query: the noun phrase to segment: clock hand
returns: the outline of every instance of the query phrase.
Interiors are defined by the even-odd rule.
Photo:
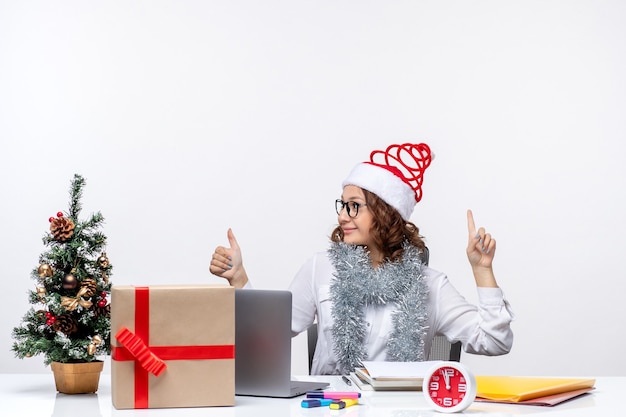
[[[447,370],[444,369],[442,372],[446,386],[446,389],[449,390],[451,389],[450,382],[450,376],[447,371]]]

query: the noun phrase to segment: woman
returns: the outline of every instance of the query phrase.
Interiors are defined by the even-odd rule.
[[[417,361],[425,360],[434,336],[441,334],[452,342],[461,341],[465,352],[488,355],[501,355],[509,352],[514,338],[509,324],[513,319],[513,313],[496,282],[492,267],[497,242],[482,227],[476,230],[472,213],[468,209],[467,216],[469,237],[466,251],[477,287],[479,302],[477,307],[468,303],[451,284],[445,275],[425,265],[422,260],[426,249],[417,227],[409,220],[415,206],[422,196],[421,186],[424,172],[431,162],[430,148],[424,144],[390,145],[385,151],[373,151],[369,161],[358,164],[344,181],[341,199],[337,200],[338,226],[331,235],[331,245],[327,252],[316,254],[302,267],[290,285],[293,298],[292,331],[297,334],[307,329],[317,317],[319,335],[312,366],[311,374],[340,374],[349,372],[366,360]],[[213,274],[227,279],[233,287],[242,288],[250,286],[241,258],[241,251],[230,229],[228,235],[230,248],[219,246],[213,254],[210,270]]]

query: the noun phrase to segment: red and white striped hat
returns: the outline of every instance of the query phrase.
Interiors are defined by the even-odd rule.
[[[375,194],[398,211],[404,220],[408,221],[416,204],[422,197],[422,186],[424,171],[429,167],[434,155],[432,155],[428,145],[422,143],[414,144],[390,145],[385,151],[375,150],[370,155],[370,160],[356,165],[342,184],[342,188],[348,185],[354,185],[369,191]]]

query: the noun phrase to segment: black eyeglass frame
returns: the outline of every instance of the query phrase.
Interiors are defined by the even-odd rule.
[[[337,214],[340,215],[342,210],[345,208],[349,217],[351,218],[355,218],[358,216],[359,208],[368,206],[365,204],[359,203],[352,201],[345,202],[338,198],[335,202],[335,206]]]

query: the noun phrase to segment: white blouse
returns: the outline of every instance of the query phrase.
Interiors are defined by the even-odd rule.
[[[509,323],[514,319],[514,315],[500,288],[477,288],[479,301],[478,306],[468,303],[451,284],[446,275],[426,266],[422,272],[429,288],[428,333],[425,343],[425,352],[429,352],[432,340],[437,335],[444,335],[452,342],[461,341],[465,352],[486,355],[499,355],[509,353],[514,337]],[[333,319],[331,314],[330,283],[334,276],[334,268],[325,252],[321,252],[309,259],[302,267],[293,280],[289,288],[293,296],[292,319],[292,329],[294,336],[307,329],[317,318],[318,326],[318,339],[311,371],[312,374],[339,374],[340,370],[333,349],[332,333]],[[364,342],[367,347],[367,360],[379,361],[386,360],[386,348],[388,338],[393,329],[392,315],[396,305],[391,303],[384,306],[368,306],[365,313],[365,321],[368,328]]]

